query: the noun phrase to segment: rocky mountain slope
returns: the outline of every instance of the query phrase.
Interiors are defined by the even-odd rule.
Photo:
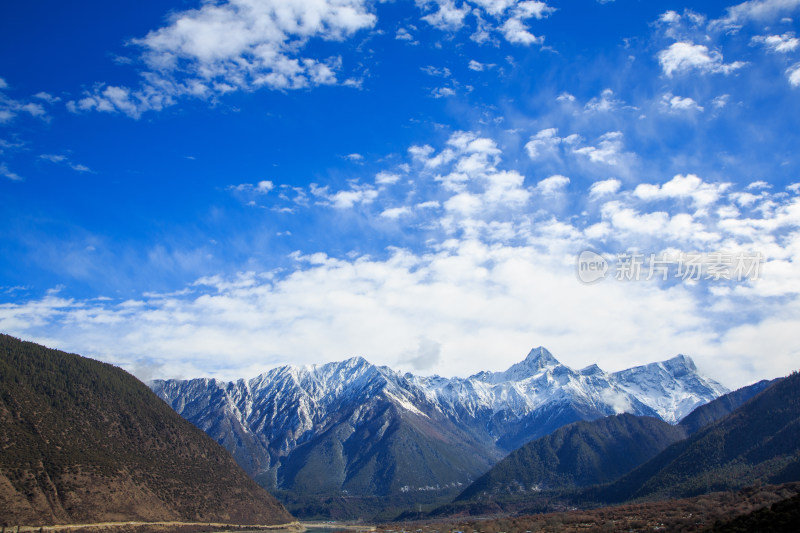
[[[294,520],[270,494],[251,480],[222,447],[174,412],[145,385],[119,368],[0,334],[0,525],[36,525],[138,520],[145,521],[175,520],[251,524],[275,524]]]

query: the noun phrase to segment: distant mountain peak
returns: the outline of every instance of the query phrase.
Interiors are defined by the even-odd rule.
[[[664,367],[673,372],[680,371],[697,372],[697,367],[691,357],[681,354],[680,354],[672,358],[663,362]]]
[[[602,374],[603,370],[596,364],[592,364],[580,370],[579,373],[586,376],[591,375]]]
[[[511,366],[508,370],[499,374],[504,381],[518,381],[535,375],[545,368],[552,368],[562,365],[546,348],[540,346],[531,350],[524,360]]]
[[[542,366],[547,366],[555,364],[560,364],[551,353],[545,348],[540,346],[531,350],[525,359],[525,362],[532,363]]]

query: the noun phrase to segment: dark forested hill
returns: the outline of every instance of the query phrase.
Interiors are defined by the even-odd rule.
[[[703,427],[720,419],[729,414],[768,387],[781,379],[781,377],[773,380],[763,380],[753,384],[736,390],[726,394],[708,403],[698,407],[683,419],[680,421],[680,425],[686,428],[688,434],[692,434]]]
[[[686,497],[713,491],[737,489],[757,482],[778,483],[800,480],[800,374],[796,373],[775,383],[727,416],[701,429],[685,440],[672,445],[655,457],[612,484],[589,492],[587,499],[610,503],[642,498]]]
[[[613,481],[637,466],[650,459],[671,444],[686,437],[685,429],[654,418],[623,414],[587,422],[577,422],[561,428],[549,435],[528,443],[510,454],[466,489],[457,499],[461,501],[472,499],[480,495],[497,495],[578,487]]]
[[[0,524],[40,524],[135,520],[174,520],[252,524],[272,524],[290,522],[292,518],[271,495],[252,481],[221,446],[181,417],[134,377],[114,366],[0,335]]]

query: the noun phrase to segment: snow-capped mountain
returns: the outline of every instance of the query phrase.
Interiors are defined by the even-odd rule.
[[[387,367],[372,365],[361,357],[322,365],[279,367],[248,381],[223,382],[211,379],[153,381],[150,387],[179,413],[224,445],[247,471],[267,488],[323,494],[382,495],[420,491],[456,489],[480,475],[503,454],[569,423],[622,413],[653,416],[674,424],[693,409],[727,392],[723,386],[700,375],[690,358],[681,355],[669,360],[609,374],[595,365],[576,371],[560,363],[544,347],[532,350],[525,359],[503,372],[481,372],[467,378],[448,378],[402,374]]]

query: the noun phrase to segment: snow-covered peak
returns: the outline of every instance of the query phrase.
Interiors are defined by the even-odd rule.
[[[668,360],[635,367],[612,374],[612,379],[628,392],[656,411],[661,418],[675,424],[697,407],[729,391],[723,386],[715,381],[700,375],[692,359],[684,355],[679,355]]]
[[[579,373],[584,376],[595,376],[604,374],[604,371],[596,364],[592,364],[580,370]]]
[[[524,360],[509,367],[506,371],[500,372],[481,372],[474,375],[469,378],[471,380],[495,384],[517,382],[541,375],[543,371],[552,370],[563,366],[548,350],[543,347],[538,347],[531,350]]]

